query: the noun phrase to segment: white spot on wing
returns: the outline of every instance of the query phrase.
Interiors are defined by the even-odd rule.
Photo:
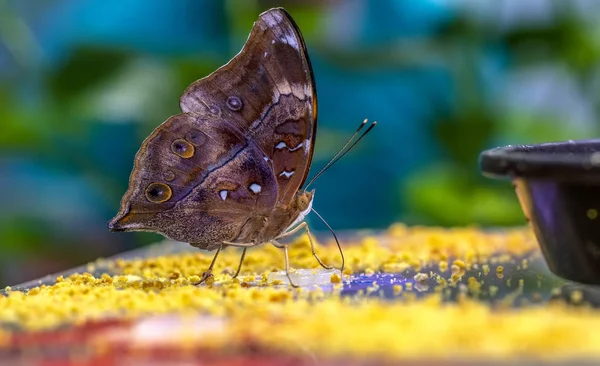
[[[228,191],[226,190],[221,190],[220,192],[219,190],[219,195],[222,200],[226,200],[226,199],[228,195]]]
[[[311,144],[311,143],[310,139],[306,139],[305,142],[304,147],[305,145],[305,151],[309,151]]]
[[[292,89],[289,83],[284,79],[283,79],[279,81],[281,82],[276,83],[277,90],[281,93],[279,94],[287,95],[292,94]],[[275,103],[279,100],[279,96],[277,96],[277,99],[274,99],[274,103]]]
[[[299,50],[299,47],[297,39],[293,34],[287,34],[287,33],[282,37],[282,41],[288,44],[294,48],[294,49]]]
[[[280,178],[282,176],[284,176],[289,179],[294,173],[294,171],[288,171],[290,172],[283,170],[285,171],[283,171],[279,174]]]
[[[269,160],[270,159],[266,156],[264,156],[263,158],[267,163]]]
[[[291,151],[295,151],[297,150],[303,146],[303,142],[302,141],[299,145],[294,148],[288,148],[290,152]]]
[[[261,192],[261,186],[259,184],[253,183],[249,186],[249,188],[253,193],[257,194]]]
[[[287,147],[288,150],[293,152],[294,151],[295,151],[302,147],[304,143],[302,141],[300,144],[293,148],[290,148],[284,141],[280,142],[275,146],[275,148],[280,150]]]
[[[272,15],[276,22],[277,23],[281,23],[283,19],[283,18],[282,14],[278,11],[274,11],[273,13],[272,11]]]
[[[312,92],[311,88],[309,84],[305,84],[304,88],[304,92],[307,96],[312,94]]]
[[[305,84],[297,83],[292,83],[291,87],[292,93],[295,96],[299,99],[304,100],[305,100],[308,95],[311,95],[306,93],[305,92]]]
[[[282,22],[283,18],[281,14],[279,12],[275,11],[270,11],[272,12],[266,12],[262,18],[269,27],[276,27]]]

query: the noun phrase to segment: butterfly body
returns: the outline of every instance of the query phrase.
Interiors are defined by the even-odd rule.
[[[306,48],[298,27],[284,9],[272,9],[259,16],[242,51],[228,63],[209,75],[191,84],[184,92],[180,100],[181,113],[171,117],[159,126],[146,138],[136,156],[127,191],[122,198],[120,212],[108,223],[111,231],[151,231],[205,250],[219,249],[228,245],[247,247],[277,240],[296,230],[312,207],[313,193],[300,189],[306,179],[312,158],[316,131],[317,105],[314,79]]]

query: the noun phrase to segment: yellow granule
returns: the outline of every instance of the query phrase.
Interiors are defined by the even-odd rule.
[[[401,293],[403,289],[402,285],[393,285],[393,291],[396,296],[400,294]]]
[[[331,275],[330,279],[331,283],[339,283],[341,282],[341,278],[339,274],[337,273],[335,273]]]
[[[454,261],[453,265],[457,266],[460,269],[465,269],[466,266],[464,261],[459,259],[458,259]]]
[[[352,299],[339,296],[341,286],[329,293],[318,287],[294,289],[278,280],[268,282],[269,272],[282,270],[283,258],[282,251],[269,245],[249,250],[239,279],[232,279],[239,260],[239,251],[227,248],[217,260],[211,280],[205,285],[193,286],[212,259],[212,253],[193,251],[145,259],[119,260],[111,265],[114,275],[94,276],[84,273],[58,278],[53,286],[40,286],[25,292],[12,290],[0,299],[0,323],[31,331],[54,328],[63,324],[79,324],[98,319],[146,319],[164,314],[176,314],[184,317],[215,316],[224,325],[213,334],[197,333],[199,323],[183,322],[181,335],[170,333],[169,343],[232,349],[244,346],[248,340],[259,346],[301,355],[310,354],[320,359],[333,356],[399,359],[421,357],[465,357],[494,359],[531,357],[548,359],[600,357],[600,334],[589,330],[600,329],[600,311],[585,307],[573,308],[561,302],[514,309],[508,307],[492,308],[486,303],[469,298],[466,293],[489,292],[492,297],[498,294],[498,287],[492,285],[486,290],[481,281],[468,270],[481,267],[484,274],[489,271],[489,262],[497,266],[497,273],[502,275],[501,264],[528,253],[539,255],[537,244],[529,230],[512,230],[505,233],[488,233],[472,228],[451,229],[411,227],[396,224],[387,231],[383,241],[378,237],[369,237],[358,243],[343,243],[346,260],[345,276],[389,268],[413,271],[417,268],[439,268],[441,273],[421,273],[413,279],[435,277],[438,286],[432,293],[420,293],[419,283],[396,284],[391,287],[400,300],[390,301],[377,296],[385,288],[376,284]],[[289,247],[292,268],[316,269],[315,276],[322,271],[312,256],[308,240],[303,237]],[[340,261],[336,245],[317,246],[317,252],[324,262],[336,266]],[[458,303],[444,303],[441,298],[456,285],[460,291]],[[10,343],[12,332],[0,329],[0,347]],[[104,338],[97,338],[93,349],[105,349]],[[583,301],[580,292],[571,294],[572,300]],[[341,281],[339,274],[330,275],[331,282]],[[449,281],[448,262],[455,267]],[[131,337],[132,343],[142,341]]]
[[[468,287],[471,292],[477,294],[480,292],[482,284],[474,277],[469,277],[468,280]]]
[[[443,260],[439,262],[439,268],[440,272],[446,272],[448,269],[448,262]]]

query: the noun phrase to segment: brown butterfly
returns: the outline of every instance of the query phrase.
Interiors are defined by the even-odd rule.
[[[269,242],[284,250],[286,273],[290,282],[287,245],[277,242],[305,228],[309,237],[313,254],[322,267],[328,268],[315,253],[313,240],[304,218],[311,211],[314,192],[301,189],[307,177],[312,158],[316,132],[317,102],[314,78],[305,43],[295,22],[285,10],[278,8],[260,14],[242,51],[226,64],[208,76],[193,83],[185,91],[180,100],[181,114],[173,116],[159,126],[143,143],[136,156],[127,191],[122,199],[120,211],[109,223],[110,231],[151,231],[205,250],[218,250],[200,282],[208,278],[219,252],[226,246],[244,247],[236,277],[240,270],[247,248]]]

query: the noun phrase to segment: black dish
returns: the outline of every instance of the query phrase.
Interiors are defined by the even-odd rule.
[[[508,146],[484,151],[480,157],[480,168],[485,176],[497,178],[508,177],[513,181],[517,195],[524,213],[530,222],[549,268],[555,274],[565,279],[587,284],[600,284],[600,140],[581,140],[530,145]]]

